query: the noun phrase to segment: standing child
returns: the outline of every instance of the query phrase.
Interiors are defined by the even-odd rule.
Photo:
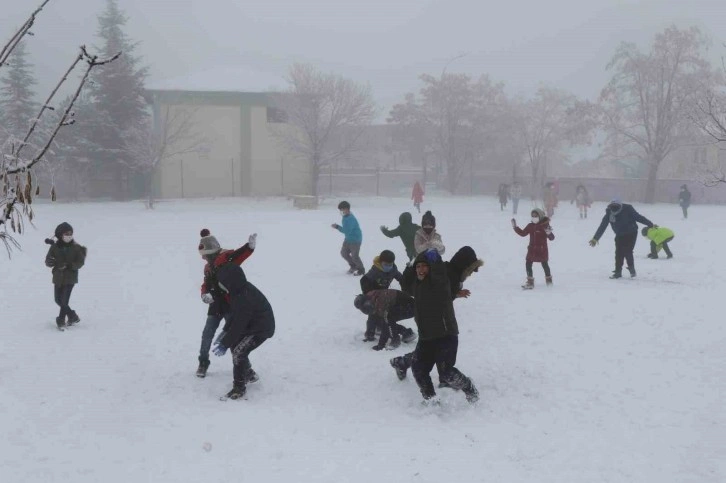
[[[422,228],[415,233],[414,245],[417,255],[430,249],[435,249],[440,255],[444,255],[445,247],[441,237],[436,231],[436,220],[431,211],[427,211],[422,218]]]
[[[55,232],[56,240],[46,239],[46,243],[51,245],[45,259],[46,266],[52,268],[52,281],[54,285],[54,293],[55,303],[61,308],[56,321],[57,326],[61,331],[67,326],[71,326],[81,321],[79,315],[70,307],[69,302],[74,285],[78,283],[78,270],[84,266],[87,251],[86,247],[79,245],[74,239],[72,226],[65,221],[56,227]]]
[[[210,364],[209,353],[215,333],[223,317],[228,323],[229,311],[229,306],[224,293],[219,286],[217,278],[217,270],[226,263],[232,263],[238,265],[242,264],[255,251],[257,234],[249,235],[248,243],[235,250],[223,250],[216,238],[212,236],[209,230],[205,228],[200,231],[201,238],[198,249],[201,256],[206,262],[203,271],[204,276],[201,288],[201,301],[209,305],[205,325],[202,333],[201,344],[198,358],[199,364],[196,375],[201,378],[205,377]]]
[[[558,205],[558,193],[557,186],[554,182],[550,182],[545,185],[543,196],[546,213],[546,217],[552,218],[554,214],[555,209]]]
[[[545,274],[545,279],[548,286],[552,286],[552,278],[550,268],[548,262],[548,240],[552,241],[555,237],[549,224],[549,219],[541,209],[534,209],[531,213],[531,221],[523,230],[518,227],[515,219],[511,220],[512,226],[515,232],[522,237],[529,235],[530,239],[526,259],[526,269],[527,279],[522,289],[534,289],[533,263],[541,263]]]
[[[522,187],[519,182],[515,181],[512,185],[510,195],[512,200],[513,208],[513,214],[516,215],[518,210],[518,206],[522,195]]]
[[[349,265],[348,274],[361,275],[365,272],[364,267],[359,255],[362,242],[362,232],[356,217],[350,212],[350,205],[346,200],[339,203],[338,208],[342,217],[342,225],[332,224],[332,228],[336,229],[345,235],[344,241],[341,248],[341,255]]]
[[[498,192],[498,197],[500,205],[500,211],[503,211],[504,207],[506,207],[509,196],[509,186],[503,183],[499,185]]]
[[[679,195],[679,205],[681,206],[683,214],[683,218],[686,219],[688,218],[688,209],[691,203],[691,192],[688,190],[687,185],[683,184],[681,187]]]
[[[575,202],[579,211],[580,219],[587,219],[587,211],[591,204],[590,198],[587,189],[581,184],[577,186],[575,196],[571,203]]]
[[[420,214],[420,206],[423,201],[424,191],[419,182],[416,181],[412,191],[412,195],[411,200],[412,198],[414,206],[417,210]]]
[[[392,230],[390,230],[385,226],[380,227],[382,233],[389,238],[400,237],[404,245],[409,261],[411,261],[416,257],[416,253],[414,241],[416,233],[421,227],[419,225],[412,223],[412,215],[408,212],[404,212],[399,217],[399,226]]]
[[[660,250],[664,250],[668,259],[674,258],[668,244],[674,239],[674,232],[668,228],[660,226],[654,226],[652,227],[642,227],[641,234],[650,240],[650,253],[648,254],[648,258],[653,259],[658,259]]]

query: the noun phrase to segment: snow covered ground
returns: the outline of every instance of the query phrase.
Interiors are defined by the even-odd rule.
[[[608,280],[614,255],[610,230],[595,250],[587,246],[605,206],[596,204],[589,220],[578,220],[576,208],[564,203],[552,223],[557,239],[549,246],[555,286],[546,288],[538,265],[536,291],[521,291],[527,240],[514,235],[507,214],[491,198],[443,198],[427,200],[424,207],[433,210],[450,257],[461,245],[471,244],[487,264],[466,283],[473,297],[455,302],[461,332],[458,367],[475,381],[482,395],[478,406],[470,407],[460,393],[440,389],[443,406],[425,409],[412,376],[399,383],[387,360],[410,349],[376,352],[360,340],[365,318],[351,306],[359,285],[338,254],[342,236],[328,226],[339,219],[335,201],[330,200],[317,211],[294,211],[287,201],[241,199],[164,202],[151,212],[140,204],[57,204],[38,207],[37,228],[20,237],[24,248],[9,261],[2,255],[0,347],[0,480],[4,482],[196,482],[200,481],[313,482],[726,482],[726,327],[724,323],[726,207],[693,206],[691,219],[683,222],[677,205],[635,205],[647,218],[676,232],[673,260],[646,260],[647,244],[641,236],[636,247],[638,279]],[[218,401],[231,385],[231,357],[214,358],[207,379],[194,377],[206,308],[198,298],[203,263],[197,252],[199,230],[207,226],[229,249],[243,244],[251,232],[259,233],[258,250],[243,266],[250,280],[268,296],[276,313],[277,334],[250,357],[262,380],[249,388],[247,401]],[[63,333],[56,331],[49,270],[44,267],[45,239],[60,221],[68,221],[90,253],[71,301],[83,322]],[[407,199],[350,199],[365,234],[362,255],[367,265],[382,248],[393,248],[400,260],[406,255],[399,240],[384,238],[378,225],[396,226],[399,213],[410,209]],[[517,220],[525,224],[530,205],[524,202]]]

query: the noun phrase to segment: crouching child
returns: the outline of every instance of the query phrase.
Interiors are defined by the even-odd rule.
[[[401,341],[406,343],[414,341],[417,337],[416,332],[398,323],[402,320],[412,318],[414,314],[414,303],[413,298],[398,290],[390,289],[378,289],[357,296],[354,301],[354,306],[377,322],[381,332],[378,343],[372,347],[373,350],[394,349],[401,345]]]
[[[252,284],[248,281],[241,267],[235,264],[225,264],[217,269],[217,279],[220,289],[226,293],[230,309],[222,334],[217,338],[216,345],[213,351],[216,356],[223,356],[229,348],[233,358],[233,389],[227,393],[226,398],[235,399],[242,398],[246,392],[246,383],[258,381],[258,376],[252,368],[249,359],[250,353],[274,335],[275,329],[275,320],[271,306],[265,296]]]

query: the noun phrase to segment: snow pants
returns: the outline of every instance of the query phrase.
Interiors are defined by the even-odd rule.
[[[252,368],[249,359],[249,354],[267,340],[267,338],[254,335],[250,335],[245,337],[232,349],[233,365],[233,382],[235,386],[240,386],[245,387],[248,379],[248,374]]]
[[[463,390],[472,386],[471,380],[455,367],[458,345],[458,336],[454,335],[431,340],[419,341],[414,352],[411,369],[424,399],[430,399],[436,395],[430,373],[435,365],[438,367],[441,381],[446,383],[454,389]]]

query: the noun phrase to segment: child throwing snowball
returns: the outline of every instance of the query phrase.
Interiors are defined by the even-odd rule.
[[[548,286],[552,286],[552,278],[548,261],[548,240],[552,241],[555,237],[549,224],[549,219],[545,214],[543,210],[537,208],[531,211],[531,222],[522,229],[518,227],[515,219],[511,220],[512,226],[515,232],[522,237],[529,235],[530,239],[526,259],[526,270],[527,278],[525,284],[521,286],[524,289],[534,289],[533,263],[541,263],[545,274],[545,279]]]

